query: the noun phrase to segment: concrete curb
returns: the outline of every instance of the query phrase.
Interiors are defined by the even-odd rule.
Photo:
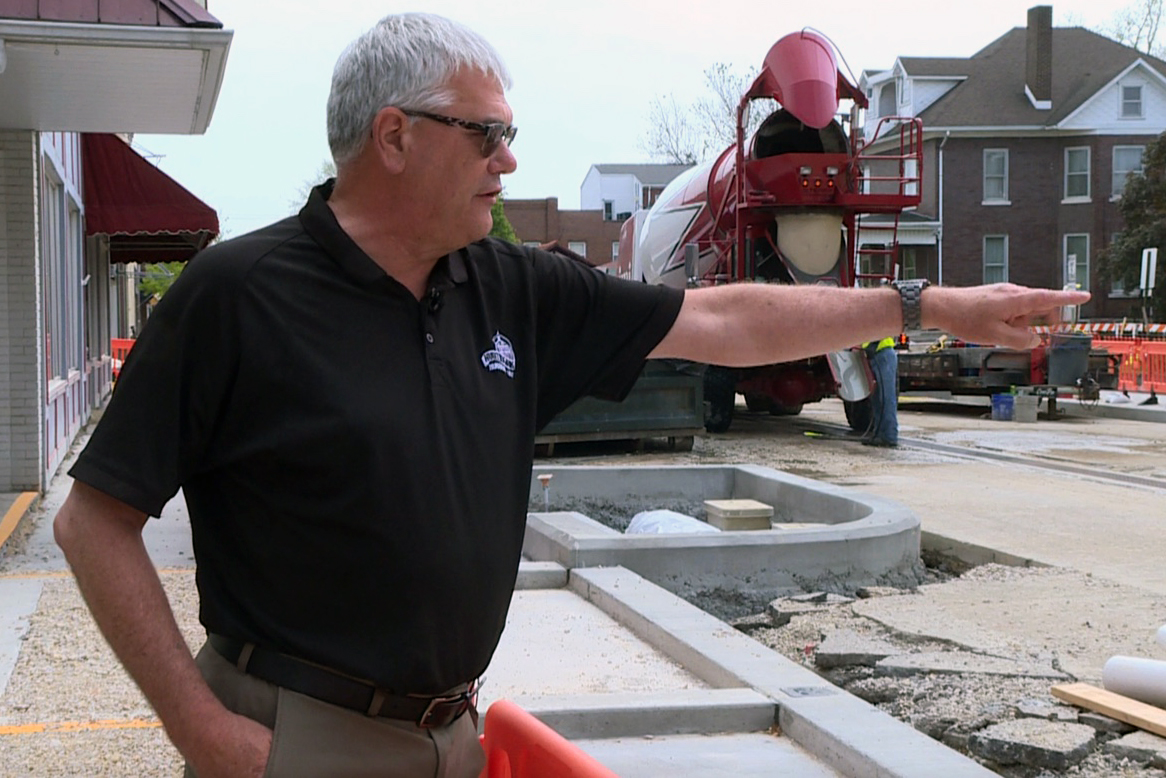
[[[710,615],[624,568],[592,568],[571,570],[569,587],[715,688],[749,687],[778,701],[778,724],[785,735],[844,775],[889,778],[990,778],[994,773],[860,699],[832,685],[813,672],[790,661]]]

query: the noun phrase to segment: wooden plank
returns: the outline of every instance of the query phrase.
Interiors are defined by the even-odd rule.
[[[1085,683],[1057,684],[1050,689],[1053,696],[1065,701],[1103,714],[1166,738],[1166,710]]]

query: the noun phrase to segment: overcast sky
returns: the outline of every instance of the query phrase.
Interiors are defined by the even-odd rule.
[[[772,44],[782,36],[808,26],[832,39],[853,74],[890,67],[897,56],[969,56],[1012,28],[1024,25],[1033,0],[980,0],[973,2],[898,0],[739,0],[735,2],[636,0],[544,1],[508,4],[483,0],[435,0],[407,5],[365,0],[209,0],[209,11],[234,32],[223,84],[208,132],[202,136],[138,135],[137,150],[157,155],[158,166],[218,211],[224,233],[233,237],[294,213],[299,194],[329,158],[324,115],[332,67],[346,44],[388,13],[417,10],[439,13],[467,24],[492,42],[510,67],[515,84],[508,96],[519,132],[514,144],[519,170],[503,181],[507,198],[558,197],[561,208],[579,208],[579,188],[591,164],[653,162],[641,148],[647,129],[648,103],[656,96],[673,95],[684,104],[704,94],[703,71],[715,63],[727,63],[740,73],[757,68]],[[1055,26],[1104,26],[1128,0],[1064,0],[1053,5]]]

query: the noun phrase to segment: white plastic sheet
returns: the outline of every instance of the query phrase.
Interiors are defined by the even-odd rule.
[[[639,512],[635,515],[626,530],[624,534],[663,534],[686,533],[713,533],[721,531],[716,527],[690,516],[666,509],[659,509]]]

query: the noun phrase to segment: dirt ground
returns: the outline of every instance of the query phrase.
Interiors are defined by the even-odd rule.
[[[762,465],[896,499],[916,511],[922,519],[927,570],[919,586],[873,598],[824,605],[777,628],[763,612],[747,616],[722,607],[718,614],[784,655],[820,671],[828,679],[1009,778],[1076,776],[1083,778],[1164,778],[1163,757],[1121,758],[1105,748],[1119,733],[1101,733],[1083,761],[1057,769],[1024,764],[1003,764],[969,751],[970,736],[993,724],[1047,710],[1049,716],[1076,718],[1081,709],[1063,707],[1049,692],[1056,679],[975,672],[881,677],[870,667],[817,668],[815,649],[836,632],[882,639],[903,653],[946,652],[1027,662],[1056,669],[1068,679],[1100,685],[1104,661],[1117,654],[1166,659],[1166,650],[1154,642],[1155,631],[1166,621],[1166,535],[1166,491],[1123,485],[1076,473],[1056,473],[1009,461],[979,461],[961,456],[959,449],[1008,455],[1019,454],[1044,463],[1084,466],[1110,472],[1166,478],[1166,425],[1084,416],[1028,424],[992,421],[985,406],[904,400],[899,415],[904,438],[957,447],[955,452],[908,445],[893,450],[865,447],[841,433],[814,431],[810,423],[845,424],[840,402],[830,401],[806,407],[801,416],[790,419],[740,411],[728,433],[698,437],[691,452],[673,452],[651,442],[636,452],[610,444],[558,448],[546,463],[612,465],[748,463]],[[948,553],[953,549],[1005,552],[1000,558],[1028,563],[1023,567],[994,564],[971,566]],[[710,592],[698,604],[715,613],[725,601]]]

